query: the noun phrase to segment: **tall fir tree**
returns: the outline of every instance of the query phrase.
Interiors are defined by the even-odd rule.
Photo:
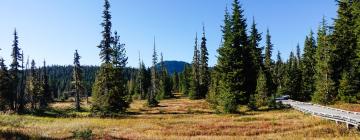
[[[315,58],[316,58],[316,63],[315,67],[316,71],[315,76],[315,90],[314,94],[312,98],[312,101],[323,104],[329,104],[333,103],[336,96],[336,90],[335,83],[332,78],[334,76],[332,76],[334,71],[332,67],[331,61],[332,57],[332,48],[330,47],[328,29],[325,19],[324,17],[321,25],[318,30],[317,39],[317,46]]]
[[[136,92],[139,96],[139,99],[146,99],[148,88],[148,84],[146,82],[146,73],[147,73],[144,62],[140,60],[141,59],[139,54],[139,68],[139,69],[137,73],[136,80],[137,83]]]
[[[17,104],[17,98],[20,93],[19,88],[20,90],[19,83],[20,77],[19,77],[21,65],[20,66],[21,56],[20,49],[19,45],[18,36],[16,29],[14,31],[14,38],[12,46],[12,54],[11,52],[12,61],[10,65],[10,69],[9,71],[11,76],[12,86],[11,84],[12,89],[11,91],[12,93],[10,97],[8,97],[11,102],[11,108],[12,110],[16,110]]]
[[[103,17],[103,23],[102,21],[101,25],[103,28],[102,35],[102,39],[100,45],[97,47],[101,49],[100,53],[100,57],[104,63],[110,63],[111,59],[112,50],[111,46],[112,42],[112,38],[111,27],[112,27],[111,18],[112,18],[109,9],[110,11],[110,4],[108,0],[104,0],[104,9],[102,19]]]
[[[19,113],[20,114],[25,112],[26,110],[25,111],[26,105],[25,96],[26,74],[27,69],[24,69],[24,54],[22,50],[21,55],[21,70],[22,68],[20,75],[19,86],[18,84],[19,88],[19,93],[17,101],[18,101],[17,113]]]
[[[100,57],[103,61],[98,72],[92,89],[93,93],[93,97],[92,112],[97,114],[104,115],[110,115],[113,113],[123,113],[129,106],[130,99],[128,95],[128,92],[123,72],[125,67],[127,63],[127,58],[125,52],[124,44],[121,44],[119,37],[115,31],[115,36],[112,36],[111,29],[111,17],[109,9],[110,9],[110,4],[108,0],[105,0],[103,15],[103,21],[101,25],[103,26],[103,32],[102,30],[103,37],[101,42],[99,46],[100,50]]]
[[[160,99],[164,99],[173,97],[171,89],[172,89],[172,82],[167,71],[165,64],[163,60],[163,55],[161,52],[160,59],[160,79],[159,83],[160,89],[160,94],[158,94],[157,98]]]
[[[255,67],[254,72],[255,70],[256,75],[258,75],[260,69],[263,65],[263,54],[262,56],[263,47],[260,47],[259,43],[262,39],[261,34],[256,27],[255,19],[253,19],[253,23],[252,24],[249,38],[250,42],[251,52],[253,59]]]
[[[189,95],[190,99],[199,99],[201,98],[200,87],[200,54],[198,49],[198,45],[197,40],[198,42],[197,33],[195,39],[194,51],[192,65],[192,72],[190,92]]]
[[[53,99],[51,99],[49,83],[46,65],[46,63],[44,59],[42,70],[41,68],[41,78],[40,83],[41,81],[40,86],[41,84],[39,96],[40,100],[40,109],[45,110],[48,105],[48,103]]]
[[[276,85],[276,94],[281,94],[282,88],[283,90],[284,82],[285,66],[282,60],[280,51],[279,50],[277,54],[277,58],[276,62],[274,66],[273,76],[274,80],[273,80],[274,82],[275,87]]]
[[[185,95],[189,95],[190,89],[191,73],[191,69],[188,64],[185,64],[183,72],[181,73],[182,77],[181,75],[182,79],[181,77],[182,80],[180,81],[181,85],[181,92]]]
[[[36,64],[34,60],[31,61],[30,73],[27,80],[28,80],[27,84],[28,94],[30,98],[31,106],[32,111],[39,109],[38,106],[40,91],[41,90],[40,85],[41,84],[39,80],[40,80],[39,75],[39,73],[37,71]]]
[[[220,88],[218,102],[218,108],[221,112],[228,113],[232,113],[237,111],[237,106],[240,104],[247,104],[249,97],[250,93],[246,92],[245,82],[246,78],[244,69],[244,56],[243,58],[244,48],[249,45],[248,38],[246,32],[246,19],[244,18],[243,11],[240,5],[238,0],[234,0],[232,7],[233,12],[231,16],[226,9],[225,14],[224,25],[222,30],[223,32],[223,39],[224,41],[223,46],[218,49],[219,56],[218,57],[217,68],[217,72],[220,74],[219,77]]]
[[[205,27],[203,24],[203,32],[201,40],[200,53],[200,66],[199,70],[200,78],[200,98],[205,98],[208,92],[209,92],[209,88],[211,79],[211,77],[208,65],[208,52],[206,44],[207,38],[206,40],[205,31]]]
[[[315,90],[315,72],[316,72],[315,68],[316,62],[315,58],[316,48],[316,43],[312,31],[309,32],[311,33],[307,36],[306,37],[304,47],[304,52],[302,58],[302,73],[303,79],[302,77],[303,85],[303,94],[301,98],[302,101],[310,101],[311,99],[311,97]]]
[[[83,77],[82,79],[83,72],[80,63],[80,55],[79,55],[77,50],[75,50],[74,56],[74,60],[73,65],[74,63],[72,78],[72,83],[75,94],[75,107],[77,111],[80,111],[81,109],[80,103],[81,101],[81,95],[83,95],[85,93],[82,81]]]
[[[293,91],[292,89],[293,95],[293,99],[303,101],[303,82],[302,70],[301,68],[303,64],[302,62],[300,50],[300,46],[301,45],[297,44],[296,49],[296,55],[294,64],[291,70],[294,76],[293,81]]]
[[[267,71],[270,71],[272,66],[272,62],[273,64],[271,57],[272,56],[273,44],[271,42],[271,36],[269,30],[270,29],[267,29],[266,40],[265,55],[264,61],[264,65]]]
[[[356,59],[356,45],[357,39],[355,35],[354,28],[355,23],[354,16],[352,13],[352,8],[353,0],[338,0],[338,8],[337,12],[339,17],[335,21],[334,30],[330,37],[330,42],[333,47],[334,45],[333,51],[332,60],[331,64],[334,71],[332,77],[335,83],[336,90],[339,92],[339,90],[344,91],[346,90],[341,90],[341,88],[348,88],[343,86],[359,87],[357,77],[359,77],[359,73],[355,71],[357,71],[359,63]],[[343,84],[340,85],[340,81],[352,81],[347,84],[351,85]],[[346,94],[353,94],[351,93],[344,93],[338,96]],[[343,76],[347,74],[349,76]],[[343,79],[345,78],[351,78],[349,79]]]
[[[242,49],[244,65],[244,69],[245,81],[244,83],[246,100],[244,101],[248,102],[250,95],[254,95],[255,93],[257,81],[258,71],[261,65],[262,64],[257,62],[261,59],[261,48],[258,48],[258,43],[261,39],[261,37],[259,38],[256,27],[255,23],[253,23],[250,33],[249,42],[244,42]],[[245,30],[246,28],[246,24],[244,24],[245,26]]]
[[[158,80],[156,67],[157,63],[157,54],[156,50],[155,37],[154,40],[154,45],[152,59],[151,77],[151,89],[150,93],[148,97],[147,104],[150,107],[154,107],[158,105],[159,103],[156,99],[156,97],[158,93]]]
[[[173,85],[172,90],[174,93],[178,93],[179,91],[180,83],[179,76],[178,72],[175,71],[172,77],[172,81]]]
[[[272,57],[273,45],[271,41],[271,36],[269,30],[270,29],[267,29],[266,40],[265,52],[264,65],[263,71],[265,75],[266,79],[267,89],[269,90],[268,95],[269,96],[274,93],[275,88],[273,78],[273,74],[272,76],[273,70],[273,60],[270,58]]]

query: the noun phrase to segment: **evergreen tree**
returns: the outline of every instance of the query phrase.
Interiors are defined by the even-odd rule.
[[[98,48],[100,48],[100,57],[104,63],[110,63],[111,59],[112,51],[111,45],[113,41],[112,40],[111,34],[112,36],[111,29],[112,25],[111,20],[110,8],[110,4],[108,0],[104,0],[105,4],[104,5],[104,9],[102,19],[103,17],[103,21],[101,24],[102,28],[103,26],[102,36],[103,38]]]
[[[273,44],[271,42],[271,36],[269,30],[270,29],[267,29],[266,40],[265,54],[264,65],[264,72],[266,79],[267,82],[266,82],[268,90],[269,90],[268,95],[269,96],[270,96],[274,93],[275,87],[273,79],[272,70],[273,72],[273,62],[271,58],[272,56]]]
[[[11,90],[12,90],[10,84],[11,86],[11,78],[6,66],[2,57],[0,60],[0,111],[4,111],[11,108],[11,101],[9,97],[10,97],[12,93]]]
[[[192,74],[190,91],[189,95],[190,99],[199,99],[201,98],[200,91],[200,72],[199,74],[200,69],[199,64],[200,60],[199,55],[200,55],[199,53],[197,41],[197,34],[195,38],[194,52],[192,64]]]
[[[147,103],[149,107],[154,107],[158,105],[159,103],[156,99],[156,97],[158,93],[158,83],[156,67],[157,61],[157,55],[155,41],[155,37],[154,40],[154,45],[152,59],[151,77],[151,89],[150,94],[149,94]]]
[[[249,40],[250,40],[250,44],[251,52],[253,59],[254,69],[252,70],[256,73],[256,77],[258,74],[260,69],[263,65],[263,57],[262,52],[263,48],[261,46],[260,48],[259,42],[262,40],[261,35],[258,31],[256,27],[256,24],[254,18],[253,21],[251,28]]]
[[[311,100],[311,97],[315,90],[315,72],[316,72],[315,68],[316,62],[315,58],[316,48],[316,44],[315,40],[313,36],[313,32],[311,30],[309,36],[306,37],[305,42],[304,49],[304,53],[302,59],[302,73],[303,79],[302,77],[303,85],[303,94],[301,98],[302,101],[307,101]]]
[[[129,106],[130,98],[129,98],[123,71],[127,63],[127,58],[125,52],[124,44],[121,44],[119,37],[116,32],[114,36],[111,35],[111,16],[109,11],[110,5],[108,1],[109,0],[105,0],[103,15],[103,23],[101,24],[104,28],[102,32],[103,38],[99,46],[100,50],[100,57],[104,63],[100,65],[100,69],[96,77],[95,82],[93,85],[93,97],[92,112],[97,113],[103,115],[108,115],[112,113],[121,113],[125,111]]]
[[[334,76],[332,76],[334,71],[331,64],[332,51],[329,42],[329,38],[328,31],[325,19],[323,18],[322,24],[321,25],[318,30],[317,39],[317,46],[315,58],[316,58],[316,63],[315,67],[316,71],[315,76],[315,91],[311,101],[313,101],[317,103],[325,104],[329,104],[333,102],[335,97],[336,97],[336,90],[335,83],[332,78]]]
[[[34,60],[32,60],[31,63],[30,73],[28,77],[29,77],[28,79],[27,86],[28,92],[30,99],[31,104],[31,108],[33,111],[37,109],[38,109],[38,107],[37,105],[39,101],[40,89],[40,81],[39,76],[36,70],[37,70],[36,65]]]
[[[190,89],[190,84],[191,78],[190,80],[191,71],[192,71],[190,67],[186,64],[185,64],[183,72],[181,74],[182,79],[180,83],[181,83],[181,90],[184,95],[189,95]]]
[[[125,44],[122,44],[120,41],[120,37],[117,33],[117,31],[115,31],[114,36],[112,38],[112,51],[111,56],[113,65],[117,68],[121,70],[119,71],[122,72],[125,68],[127,63],[128,57],[126,55]],[[123,77],[118,77],[121,78]]]
[[[82,81],[83,77],[82,79],[83,72],[81,68],[80,61],[80,57],[77,50],[75,50],[74,57],[74,63],[72,79],[73,80],[72,82],[75,94],[75,107],[77,111],[79,111],[81,110],[80,105],[81,99],[80,97],[83,93],[84,95],[84,90]]]
[[[272,56],[273,44],[271,42],[271,36],[269,30],[270,29],[267,29],[266,40],[265,54],[264,65],[266,69],[266,71],[270,71],[272,66],[272,62],[273,64],[271,57]]]
[[[255,102],[256,106],[259,107],[266,106],[268,102],[268,96],[270,95],[270,91],[268,87],[266,76],[264,72],[260,69],[259,75],[257,80],[257,84],[256,91],[255,96],[254,94]]]
[[[254,36],[249,38],[251,42],[245,42],[243,45],[242,49],[244,65],[244,69],[245,81],[244,86],[245,88],[246,98],[245,102],[247,102],[250,97],[250,95],[255,94],[256,86],[257,81],[256,80],[258,75],[258,71],[261,65],[262,64],[257,62],[262,59],[261,56],[261,48],[258,48],[258,43],[261,39],[261,37],[259,38],[256,27],[255,23],[253,23],[250,36]]]
[[[292,99],[296,100],[300,100],[301,94],[301,89],[302,84],[301,79],[301,73],[298,61],[298,56],[295,56],[293,52],[291,52],[286,67],[286,71],[284,79],[284,87],[280,93],[290,95]]]
[[[147,71],[146,71],[144,62],[140,60],[140,56],[139,59],[139,69],[137,73],[136,80],[137,85],[136,88],[136,92],[139,96],[139,99],[144,99],[146,98],[148,85],[146,82],[146,75]]]
[[[160,79],[159,83],[160,81],[159,87],[160,85],[160,94],[158,94],[157,98],[160,99],[164,99],[168,98],[173,97],[171,90],[172,89],[172,85],[171,81],[172,82],[169,76],[163,60],[163,55],[161,52],[160,65],[160,70],[161,76],[160,74]]]
[[[245,81],[246,79],[244,68],[244,47],[248,46],[248,38],[246,34],[246,19],[244,18],[243,11],[238,1],[239,0],[234,0],[233,5],[233,11],[231,17],[226,9],[225,14],[224,25],[222,30],[223,32],[223,39],[224,41],[223,46],[218,49],[219,56],[218,57],[217,67],[217,71],[220,75],[220,89],[218,99],[218,103],[221,111],[227,113],[231,113],[236,112],[238,104],[247,104],[250,93],[246,93]]]
[[[296,57],[294,59],[293,66],[291,71],[293,74],[294,78],[292,79],[293,81],[293,89],[292,91],[293,95],[293,99],[301,101],[303,101],[303,88],[302,73],[301,69],[302,65],[300,53],[300,46],[301,45],[297,44],[296,49]]]
[[[211,83],[209,93],[206,98],[206,99],[210,104],[212,107],[213,108],[217,110],[215,111],[221,111],[219,110],[218,109],[219,104],[220,82],[219,84],[220,78],[220,74],[216,71],[218,71],[216,66],[215,66],[213,71],[211,73]]]
[[[12,88],[11,92],[12,92],[11,96],[8,97],[11,102],[11,109],[14,110],[16,109],[17,103],[17,98],[20,93],[19,81],[20,79],[19,75],[20,69],[21,67],[19,62],[21,61],[21,55],[19,46],[18,37],[16,29],[15,28],[14,34],[14,38],[12,47],[12,51],[11,58],[12,56],[12,61],[10,65],[10,69],[9,71],[11,76],[12,82],[11,88]]]
[[[237,111],[237,105],[242,104],[247,104],[249,98],[251,93],[247,92],[248,88],[245,83],[247,79],[246,74],[247,71],[244,62],[248,57],[243,55],[248,52],[246,48],[249,44],[248,37],[246,33],[246,19],[244,18],[243,11],[238,1],[239,0],[234,0],[232,7],[233,12],[230,16],[226,9],[225,14],[224,25],[222,30],[224,43],[218,50],[219,55],[217,65],[217,71],[220,75],[220,79],[219,83],[220,89],[218,98],[219,110],[226,113],[232,113]]]
[[[199,71],[200,77],[200,91],[199,89],[200,98],[205,98],[207,93],[208,93],[211,79],[209,70],[208,65],[208,52],[206,44],[207,38],[206,40],[205,33],[205,28],[203,25],[203,32],[201,44],[200,49],[201,53],[200,58],[200,67]]]
[[[277,94],[281,94],[282,89],[284,85],[284,75],[285,73],[284,64],[282,60],[280,52],[278,50],[277,58],[274,68],[274,72],[273,76],[274,80],[273,80],[276,87],[276,92]]]
[[[342,86],[358,87],[357,83],[358,79],[344,79],[341,81],[351,81],[356,80],[356,82],[352,82],[348,83],[353,85],[340,85],[340,79],[344,78],[359,77],[359,73],[354,71],[357,71],[359,63],[356,59],[356,45],[357,39],[355,35],[354,28],[355,23],[354,16],[352,13],[352,8],[353,0],[338,0],[338,7],[339,5],[337,12],[339,17],[335,21],[334,30],[330,37],[330,41],[332,46],[334,47],[333,50],[332,60],[331,64],[334,71],[332,77],[335,83],[335,87],[339,90],[339,88],[347,88]],[[346,72],[348,74],[342,74]],[[343,75],[349,75],[347,76],[342,76]]]
[[[48,101],[49,103],[52,99],[51,98],[49,86],[48,79],[47,71],[46,67],[46,63],[44,60],[43,65],[41,76],[40,85],[41,85],[39,93],[40,103],[40,109],[45,109],[48,105]]]
[[[178,72],[175,71],[172,77],[172,80],[173,86],[172,90],[174,93],[178,93],[179,91],[179,86],[180,88],[179,84],[180,86],[179,82],[180,84],[179,76]]]
[[[24,113],[25,111],[25,104],[26,106],[25,98],[25,94],[26,78],[26,73],[27,69],[24,69],[24,54],[22,50],[21,55],[21,68],[22,68],[20,76],[19,85],[18,84],[19,88],[19,95],[17,101],[18,99],[18,105],[17,112],[20,113]]]

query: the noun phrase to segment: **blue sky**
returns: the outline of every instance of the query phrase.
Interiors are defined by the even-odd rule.
[[[66,65],[72,63],[74,50],[77,49],[82,57],[81,63],[85,65],[100,65],[98,45],[101,39],[101,28],[100,24],[102,20],[103,0],[1,0],[0,5],[0,52],[0,56],[5,58],[9,64],[14,27],[18,30],[20,46],[24,51],[26,57],[33,59],[39,64],[45,59],[49,65],[54,64]],[[139,51],[146,65],[151,64],[151,59],[154,35],[156,38],[157,50],[164,53],[164,60],[179,60],[191,62],[193,50],[195,33],[201,35],[203,22],[206,27],[207,42],[209,51],[209,65],[216,65],[216,50],[219,46],[223,21],[224,10],[226,6],[231,7],[232,0],[110,0],[113,26],[113,30],[117,30],[121,37],[121,41],[126,44],[126,48],[129,59],[129,66],[138,67],[138,53]],[[336,16],[336,0],[240,0],[249,26],[252,22],[253,15],[260,31],[265,35],[267,27],[269,28],[274,46],[274,59],[278,50],[282,52],[282,57],[286,59],[291,51],[295,49],[297,42],[302,48],[305,37],[311,29],[315,31],[324,15],[330,24]],[[264,40],[260,43],[264,45]]]

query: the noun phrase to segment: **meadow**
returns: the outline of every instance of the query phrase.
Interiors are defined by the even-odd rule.
[[[359,131],[353,130],[348,130],[344,125],[325,120],[290,109],[274,110],[248,111],[243,107],[240,114],[217,114],[208,104],[205,100],[190,100],[185,97],[178,96],[174,99],[162,100],[158,107],[150,108],[144,106],[146,101],[136,100],[132,103],[127,115],[103,118],[99,117],[94,117],[88,112],[89,106],[86,102],[82,102],[83,108],[83,112],[75,112],[73,108],[72,102],[63,102],[53,103],[50,107],[51,109],[44,116],[22,115],[14,115],[4,114],[0,115],[0,135],[1,139],[14,139],[18,138],[29,139],[165,139],[231,139],[325,139],[360,139]],[[360,107],[355,105],[335,105],[347,109],[355,109]]]

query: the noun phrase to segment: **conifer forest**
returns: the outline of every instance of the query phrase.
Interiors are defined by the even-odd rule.
[[[209,46],[210,39],[206,22],[201,24],[200,32],[194,32],[190,40],[192,51],[179,53],[190,53],[192,57],[191,62],[165,60],[167,54],[159,51],[157,37],[151,38],[153,43],[148,45],[151,49],[148,53],[149,58],[138,56],[128,57],[127,49],[134,47],[125,43],[121,30],[114,28],[114,19],[122,14],[113,12],[112,0],[100,0],[103,11],[98,11],[102,17],[97,26],[101,27],[98,43],[88,47],[96,48],[100,63],[92,65],[82,65],[82,55],[88,51],[72,47],[73,52],[70,65],[48,64],[46,58],[39,62],[36,55],[28,54],[23,48],[28,46],[21,40],[26,37],[18,27],[13,30],[11,46],[0,46],[0,139],[143,139],[235,139],[360,139],[360,120],[351,124],[335,122],[298,109],[288,102],[301,103],[334,108],[354,112],[360,117],[360,0],[335,0],[337,16],[328,21],[326,15],[318,19],[317,30],[309,29],[307,35],[303,36],[304,44],[296,43],[292,46],[284,46],[293,50],[288,55],[280,51],[273,39],[273,33],[279,32],[268,27],[265,32],[259,31],[259,24],[256,15],[251,19],[246,16],[247,7],[242,4],[244,0],[228,0],[227,6],[223,8],[223,18],[217,30],[221,33],[219,46]],[[130,59],[136,58],[137,66],[129,66]],[[216,54],[212,54],[208,49],[216,47]],[[10,54],[4,53],[3,48],[12,49]],[[215,59],[215,65],[209,63],[209,59]],[[149,59],[149,65],[143,61]],[[123,17],[121,22],[128,22]],[[71,34],[72,30],[66,31]]]

